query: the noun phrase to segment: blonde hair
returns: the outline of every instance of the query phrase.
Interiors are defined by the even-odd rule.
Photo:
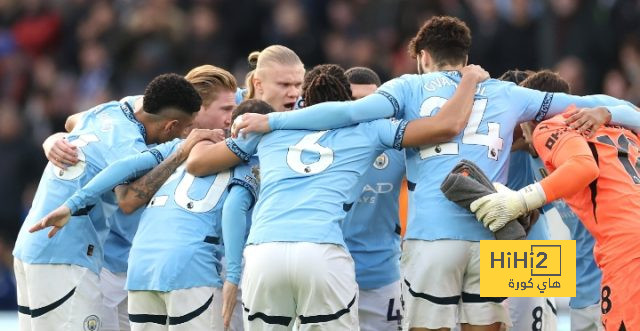
[[[221,90],[226,90],[235,92],[237,88],[237,83],[235,77],[229,72],[221,68],[211,65],[202,65],[191,70],[184,78],[192,84],[202,99],[202,105],[206,107],[212,103],[217,98],[218,94]]]
[[[302,61],[294,51],[282,45],[272,45],[261,51],[255,51],[249,54],[248,61],[251,68],[254,68],[247,75],[245,81],[247,92],[245,99],[251,99],[255,97],[255,89],[253,85],[253,81],[256,76],[256,73],[270,64],[274,63],[284,65],[303,65]]]

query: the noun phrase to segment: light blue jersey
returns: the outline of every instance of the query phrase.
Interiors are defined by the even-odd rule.
[[[399,260],[401,251],[400,244],[399,200],[400,187],[405,171],[404,155],[401,151],[390,149],[379,155],[356,187],[356,199],[351,209],[347,214],[342,226],[343,235],[350,253],[355,262],[356,280],[360,289],[370,290],[382,287],[400,279],[400,271]]]
[[[566,203],[562,200],[556,200],[551,203],[558,211],[563,221],[570,230],[571,239],[576,241],[576,296],[571,298],[569,304],[571,308],[576,309],[584,308],[591,305],[598,303],[600,299],[600,288],[602,273],[595,263],[593,252],[594,244],[594,239],[579,219]]]
[[[109,205],[101,201],[91,208],[80,210],[70,220],[53,238],[49,239],[46,230],[29,234],[28,229],[50,212],[62,204],[101,170],[111,163],[128,155],[136,154],[147,149],[145,142],[146,134],[144,126],[134,117],[132,104],[113,101],[92,108],[84,115],[67,139],[72,144],[78,146],[79,163],[65,170],[58,169],[50,163],[46,166],[32,205],[18,236],[13,255],[24,262],[32,264],[70,264],[83,266],[98,274],[103,262],[103,242],[109,230],[104,217],[115,211]],[[105,199],[113,201],[113,193],[109,192],[105,194]]]
[[[470,160],[479,166],[492,181],[506,183],[509,157],[514,129],[518,123],[531,120],[539,120],[560,113],[572,103],[591,106],[594,101],[586,97],[576,97],[559,93],[554,94],[523,88],[511,83],[490,79],[478,85],[472,112],[467,125],[463,131],[450,142],[406,149],[408,169],[408,178],[415,181],[414,200],[421,202],[411,205],[417,210],[409,216],[405,238],[426,240],[449,239],[469,240],[474,241],[494,238],[493,234],[475,219],[474,215],[445,198],[440,189],[440,184],[455,165],[463,158]],[[435,115],[443,104],[452,96],[461,78],[458,72],[439,72],[422,75],[406,75],[392,80],[381,86],[377,92],[387,98],[394,108],[395,116],[409,120]]]
[[[622,111],[631,115],[626,118],[638,123],[639,113],[625,101],[605,96],[574,96],[561,93],[547,93],[520,87],[512,83],[490,79],[478,85],[472,113],[465,129],[450,142],[415,148],[406,149],[407,167],[407,178],[415,184],[412,200],[420,202],[411,205],[405,238],[426,240],[449,239],[472,240],[494,239],[493,234],[475,219],[474,215],[446,199],[440,190],[440,184],[458,161],[464,158],[472,161],[486,173],[490,180],[505,183],[507,178],[507,161],[512,142],[515,124],[533,119],[540,120],[559,114],[573,103],[578,107],[611,106],[622,106],[616,109],[608,108],[613,114]],[[299,129],[320,130],[340,127],[383,117],[392,117],[412,120],[422,117],[435,115],[443,104],[452,96],[461,78],[457,71],[437,72],[420,75],[403,75],[384,84],[373,94],[352,102],[328,102],[314,105],[298,111],[268,114],[271,129]]]
[[[125,214],[117,207],[117,203],[114,199],[111,203],[115,211],[107,220],[109,231],[104,243],[104,267],[114,273],[123,273],[127,271],[127,264],[128,256],[132,241],[138,226],[143,209],[143,207],[130,214]],[[133,106],[137,100],[143,96],[141,95],[123,98],[121,101]]]
[[[506,185],[513,190],[518,190],[528,185],[542,180],[546,175],[546,170],[541,160],[537,157],[533,157],[528,151],[519,150],[511,153],[509,163],[509,170],[507,183]],[[529,231],[526,239],[531,240],[550,240],[549,228],[545,213],[541,212],[536,222]],[[550,204],[543,206],[543,211],[547,211],[551,208]]]
[[[216,256],[219,253],[222,233],[221,218],[222,207],[227,196],[229,185],[237,184],[248,189],[255,195],[257,182],[252,172],[253,164],[243,164],[231,170],[204,177],[195,177],[185,171],[185,164],[179,167],[156,193],[143,213],[138,230],[134,238],[129,257],[129,266],[126,284],[126,290],[169,291],[203,286],[214,287],[222,287],[222,281],[219,276],[220,264]]]
[[[342,224],[342,232],[356,267],[356,280],[360,289],[368,290],[379,288],[392,283],[400,279],[400,220],[398,212],[398,199],[400,195],[400,186],[405,173],[404,160],[404,152],[392,149],[388,149],[378,156],[373,164],[360,180],[355,191],[357,196],[353,205]]]
[[[400,148],[407,122],[403,121],[378,120],[338,130],[322,131],[277,131],[265,135],[251,134],[244,138],[226,139],[227,146],[239,157],[244,160],[257,153],[260,160],[261,184],[260,199],[255,207],[252,220],[252,225],[247,244],[257,244],[269,242],[306,242],[345,245],[340,224],[345,217],[344,204],[349,202],[353,195],[353,190],[359,179],[371,166],[376,157],[383,151],[390,148]]]
[[[240,104],[241,102],[245,100],[245,95],[246,97],[247,90],[243,88],[237,88],[235,94],[235,100],[236,104]]]

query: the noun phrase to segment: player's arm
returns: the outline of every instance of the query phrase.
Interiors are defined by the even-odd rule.
[[[46,158],[53,164],[61,169],[65,169],[69,166],[75,165],[79,160],[78,158],[77,147],[70,144],[66,139],[67,133],[65,132],[59,132],[53,134],[46,139],[45,140],[42,145]]]
[[[552,117],[565,111],[569,106],[574,105],[579,108],[585,108],[575,112],[564,121],[573,128],[577,129],[581,132],[595,132],[600,126],[612,121],[612,123],[626,127],[633,130],[640,128],[640,113],[637,108],[627,101],[622,100],[605,95],[600,95],[578,96],[562,93],[546,93],[517,86],[513,87],[511,97],[515,99],[528,100],[525,113],[520,121],[527,121],[532,120],[541,121]]]
[[[488,195],[473,202],[470,209],[476,213],[477,218],[493,231],[497,231],[509,221],[526,213],[557,199],[571,196],[583,189],[599,176],[599,169],[585,138],[562,123],[556,122],[542,122],[534,132],[534,146],[545,164],[556,170],[540,182],[529,185],[518,191],[513,191],[504,187],[497,193]]]
[[[174,152],[164,152],[170,155],[159,164],[132,183],[125,185],[120,185],[115,192],[119,207],[126,214],[132,213],[149,202],[152,197],[165,182],[186,159],[193,148],[198,142],[205,141],[219,140],[217,136],[220,130],[193,129],[189,135]]]
[[[435,116],[429,117],[423,117],[409,122],[406,128],[402,142],[402,147],[414,147],[441,142],[449,141],[462,131],[466,125],[470,116],[474,102],[474,96],[477,83],[470,79],[462,79],[456,91],[459,97],[448,100],[449,107],[444,107]]]
[[[186,164],[186,168],[188,172],[196,176],[205,176],[223,171],[237,165],[243,161],[248,163],[251,157],[257,150],[257,146],[262,137],[262,134],[251,133],[245,136],[234,138],[227,138],[224,142],[220,142],[215,144],[205,143],[201,143],[195,146],[188,157]],[[248,115],[244,113],[242,116]]]
[[[254,201],[254,197],[245,187],[238,185],[232,185],[223,207],[221,220],[226,264],[226,278],[223,287],[223,306],[222,310],[223,324],[228,327],[236,303],[237,289],[242,272],[242,255],[245,244],[246,228],[246,222],[249,211]]]
[[[71,132],[79,121],[88,111],[89,110],[71,115],[66,119],[65,124],[65,129],[67,132]]]
[[[401,77],[388,82],[375,93],[358,100],[349,102],[325,102],[291,112],[275,112],[267,115],[251,114],[244,114],[241,122],[237,123],[232,131],[234,135],[241,131],[246,132],[266,132],[279,129],[294,129],[323,130],[337,128],[382,118],[395,117],[400,118],[404,105],[400,102],[405,98],[401,97],[414,87],[408,86],[406,81]],[[458,88],[451,99],[444,104],[439,113],[439,120],[457,124],[461,124],[458,105],[461,99],[466,100],[475,93],[475,86],[480,82],[490,77],[480,66],[470,65],[461,70],[463,77],[460,83],[464,88]],[[465,124],[452,127],[451,131],[459,132]],[[386,92],[385,88],[397,94]],[[466,88],[470,85],[474,85],[472,89]]]
[[[44,217],[28,231],[33,232],[52,226],[48,236],[51,237],[68,222],[69,218],[81,210],[98,202],[102,194],[110,190],[118,184],[134,177],[138,174],[152,168],[159,162],[155,153],[147,151],[117,161],[105,168],[87,183],[84,187],[77,191],[62,205]]]

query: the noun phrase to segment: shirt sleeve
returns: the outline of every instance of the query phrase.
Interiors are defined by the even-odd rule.
[[[226,274],[226,280],[236,285],[239,283],[242,272],[242,254],[245,244],[247,215],[252,203],[252,197],[249,191],[242,187],[236,185],[231,188],[223,206],[221,219],[223,240],[227,265]]]
[[[147,151],[121,159],[113,163],[99,173],[89,181],[86,185],[71,196],[64,204],[71,209],[72,214],[87,206],[94,205],[99,200],[101,195],[127,180],[138,177],[147,172],[161,162],[158,158],[159,152],[154,149]]]
[[[326,102],[303,108],[303,109],[287,112],[276,112],[268,114],[269,125],[272,130],[286,129],[325,130],[339,128],[377,119],[386,118],[394,116],[396,107],[391,103],[389,98],[379,93],[374,93],[356,101],[334,102]]]
[[[510,100],[517,100],[524,103],[524,111],[521,115],[520,122],[534,120],[539,122],[564,112],[566,108],[573,105],[580,108],[587,108],[603,106],[608,108],[612,115],[612,119],[620,120],[622,118],[623,121],[629,120],[629,123],[618,123],[624,126],[628,124],[631,126],[638,124],[635,117],[629,119],[623,116],[619,116],[619,112],[633,115],[632,111],[635,112],[635,107],[629,102],[604,95],[598,95],[578,96],[562,93],[548,93],[522,87],[515,85],[511,85],[508,90]]]
[[[534,146],[545,165],[552,172],[540,182],[544,190],[548,202],[561,198],[570,196],[578,192],[590,183],[598,173],[598,167],[585,138],[562,123],[554,121],[540,123],[533,134]]]
[[[263,134],[255,133],[249,133],[245,137],[239,136],[236,138],[227,138],[225,142],[228,148],[242,160],[248,162],[251,158],[257,151],[257,147]]]
[[[257,157],[253,155],[248,162],[242,163],[235,167],[233,171],[233,177],[229,184],[229,189],[236,185],[244,187],[251,194],[252,198],[252,203],[251,208],[256,201],[257,201],[259,189],[259,162]]]
[[[374,146],[379,146],[384,149],[392,148],[398,150],[402,150],[402,143],[405,131],[409,121],[396,119],[390,120],[386,119],[382,120],[373,121],[369,123],[363,124],[363,128],[368,132],[377,134],[373,135],[369,135],[373,140]]]

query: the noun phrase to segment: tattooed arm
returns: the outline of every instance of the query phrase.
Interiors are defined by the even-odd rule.
[[[185,153],[181,148],[174,153],[142,177],[127,185],[121,185],[116,188],[116,195],[120,209],[126,214],[132,213],[139,208],[147,204],[157,191],[171,175],[187,158],[188,152]]]
[[[115,190],[116,195],[120,209],[126,214],[132,213],[139,208],[147,204],[157,191],[165,182],[187,158],[194,145],[202,140],[217,141],[221,139],[218,135],[218,130],[194,129],[175,152],[143,176],[130,184],[124,185],[119,185]]]

